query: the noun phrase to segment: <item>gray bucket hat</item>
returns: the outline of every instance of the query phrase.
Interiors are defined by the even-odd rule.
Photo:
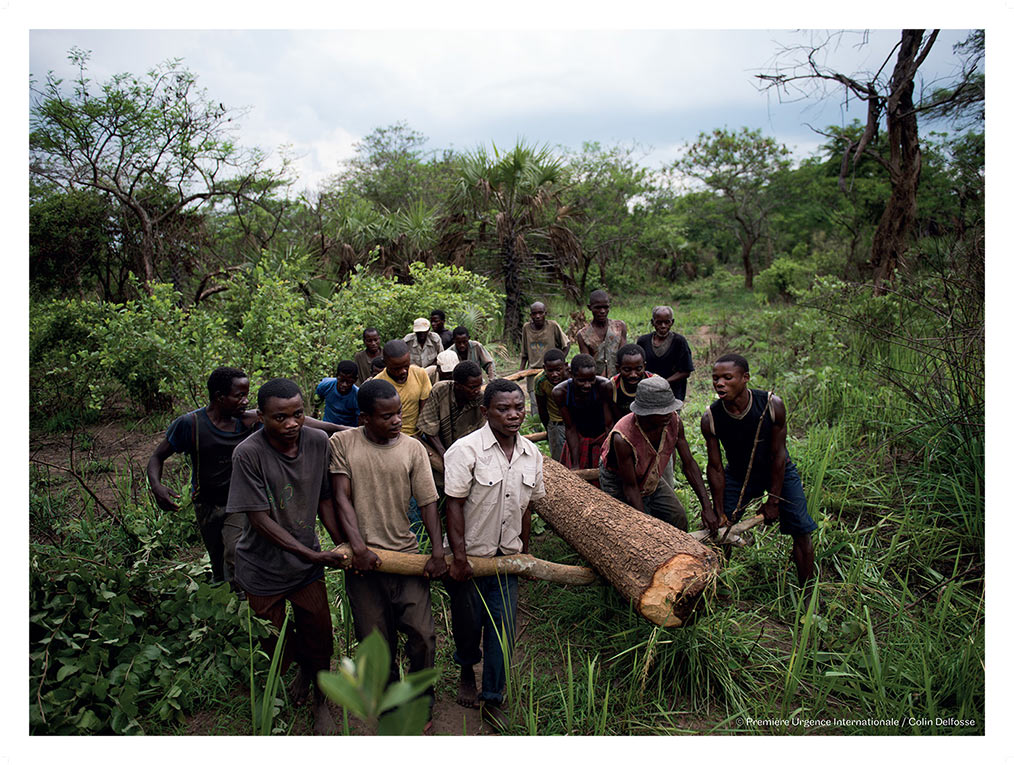
[[[685,402],[676,399],[668,382],[665,378],[657,375],[640,381],[636,388],[635,399],[631,404],[630,411],[636,415],[644,416],[669,414],[681,410]]]

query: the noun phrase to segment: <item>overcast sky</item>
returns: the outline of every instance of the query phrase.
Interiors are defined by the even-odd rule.
[[[775,93],[759,91],[755,74],[770,70],[781,47],[827,36],[818,32],[767,31],[607,30],[561,31],[425,30],[295,31],[33,30],[29,34],[29,70],[39,80],[50,70],[69,79],[73,74],[65,56],[72,45],[91,51],[91,77],[99,82],[118,72],[142,73],[167,58],[182,58],[211,98],[230,107],[249,107],[238,134],[240,143],[273,151],[288,143],[298,156],[299,186],[314,186],[353,154],[355,142],[373,129],[401,120],[430,138],[426,148],[468,150],[483,142],[509,146],[520,136],[532,142],[579,147],[583,141],[638,143],[651,153],[642,160],[651,167],[673,160],[682,144],[704,131],[718,127],[759,129],[791,147],[798,157],[812,153],[822,140],[806,124],[821,128],[865,115],[863,104],[853,101],[848,112],[839,90],[824,99],[782,104]],[[888,59],[887,74],[893,65],[892,49],[901,36],[897,29],[849,34],[827,50],[827,61],[847,73],[876,71]],[[920,74],[925,86],[954,74],[960,66],[951,46],[967,37],[967,30],[942,31]]]

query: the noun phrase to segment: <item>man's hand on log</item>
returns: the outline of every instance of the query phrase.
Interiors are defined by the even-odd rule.
[[[452,579],[459,582],[464,582],[471,578],[473,574],[472,567],[467,558],[461,559],[454,557],[449,568],[449,572]]]
[[[367,547],[363,547],[362,550],[353,552],[352,565],[358,571],[369,571],[378,568],[381,562],[379,557]]]
[[[721,524],[720,519],[713,509],[702,509],[701,520],[704,525],[710,532],[715,533]]]
[[[764,517],[766,526],[773,523],[779,518],[779,500],[770,496],[760,508],[760,512]]]
[[[439,578],[445,575],[448,571],[448,567],[443,556],[430,556],[424,567],[424,576],[431,579]]]
[[[344,553],[340,552],[336,549],[320,551],[316,557],[317,562],[325,566],[336,568],[344,568],[347,564],[347,557]]]

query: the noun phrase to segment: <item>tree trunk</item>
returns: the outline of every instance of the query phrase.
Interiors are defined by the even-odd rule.
[[[924,51],[920,52],[924,30],[902,30],[901,44],[890,84],[890,93],[885,106],[890,156],[888,161],[891,185],[891,194],[873,237],[870,262],[874,275],[874,293],[881,294],[884,290],[884,284],[892,279],[894,271],[902,260],[908,248],[908,241],[916,214],[916,201],[921,168],[921,149],[919,144],[917,118],[913,101],[915,75],[921,62],[918,57],[925,56],[933,42],[932,36]]]
[[[663,626],[681,626],[689,616],[699,596],[714,579],[721,563],[714,551],[696,541],[688,534],[647,514],[639,512],[586,483],[555,461],[544,460],[546,496],[532,503],[532,508],[566,541],[623,595],[633,603],[637,611],[648,620]]]
[[[753,290],[753,283],[754,273],[751,258],[751,254],[756,238],[745,235],[741,242],[741,257],[743,264],[745,276],[745,288],[749,290]]]
[[[501,249],[501,265],[504,281],[505,300],[504,321],[504,337],[516,345],[520,343],[522,326],[520,308],[520,265],[518,261],[513,232],[505,238],[504,243]]]

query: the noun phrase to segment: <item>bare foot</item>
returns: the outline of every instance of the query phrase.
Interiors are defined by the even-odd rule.
[[[472,708],[476,707],[478,702],[473,666],[462,666],[457,699],[457,703],[463,707]]]
[[[287,689],[288,694],[294,707],[300,707],[305,703],[308,697],[310,688],[310,677],[308,673],[304,672],[302,666],[298,666],[296,676],[290,683]]]
[[[314,725],[314,735],[336,735],[338,731],[337,725],[332,715],[324,697],[319,691],[315,690],[313,707]]]

